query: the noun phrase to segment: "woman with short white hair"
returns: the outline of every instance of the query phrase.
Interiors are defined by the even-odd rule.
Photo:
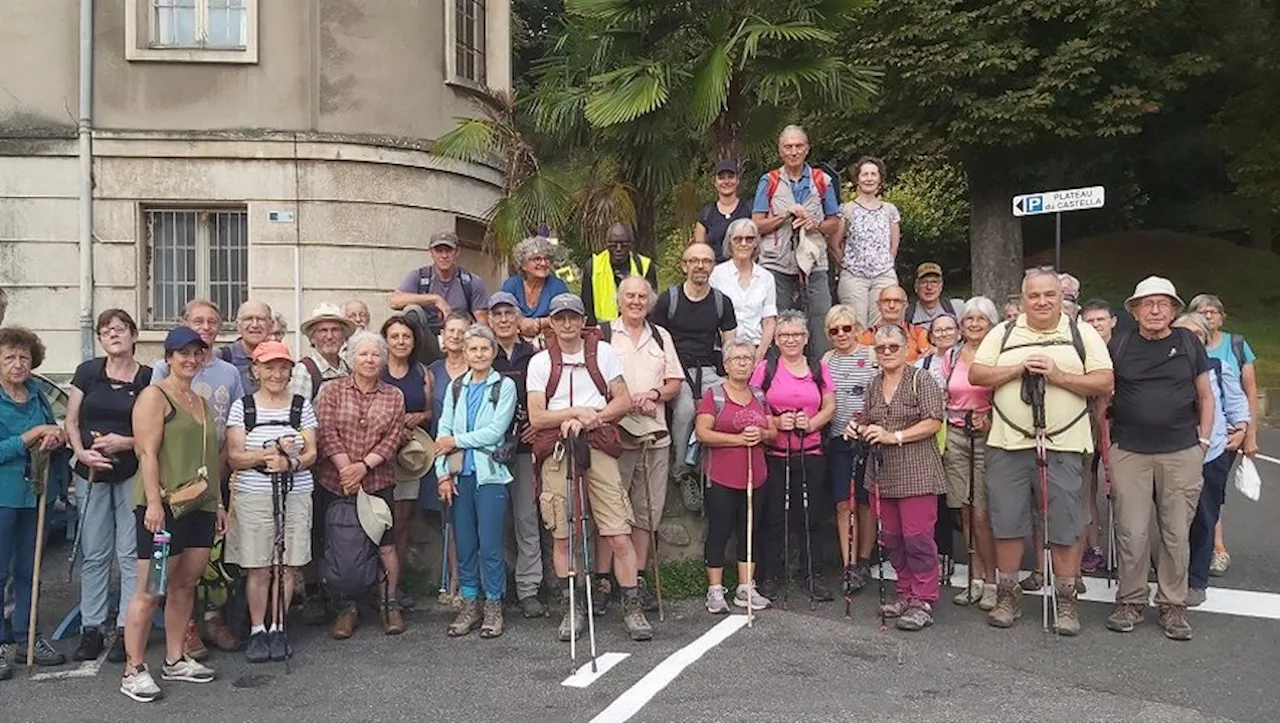
[[[717,265],[710,275],[709,284],[732,301],[737,324],[736,338],[753,343],[757,346],[757,361],[761,360],[773,341],[778,311],[774,276],[756,262],[760,234],[754,222],[749,219],[737,219],[730,224],[725,235],[725,242],[728,247],[729,260]]]

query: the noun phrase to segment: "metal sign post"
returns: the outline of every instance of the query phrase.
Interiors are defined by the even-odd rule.
[[[1090,187],[1052,191],[1046,191],[1017,195],[1012,200],[1012,210],[1015,217],[1033,216],[1051,213],[1055,214],[1055,268],[1061,270],[1061,214],[1065,212],[1102,208],[1105,204],[1105,189],[1102,185]]]

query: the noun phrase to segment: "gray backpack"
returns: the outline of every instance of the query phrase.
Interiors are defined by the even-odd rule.
[[[321,572],[324,584],[331,593],[340,596],[353,596],[363,594],[377,582],[379,573],[379,562],[378,549],[364,532],[358,517],[356,497],[337,499],[328,506],[325,517],[324,555]]]

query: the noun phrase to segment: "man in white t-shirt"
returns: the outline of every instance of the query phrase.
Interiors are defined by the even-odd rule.
[[[591,515],[600,537],[607,539],[613,554],[614,573],[623,592],[624,624],[632,640],[651,640],[653,631],[645,618],[637,584],[636,552],[630,536],[634,520],[626,489],[622,486],[617,457],[622,452],[616,424],[632,407],[621,364],[614,349],[604,341],[582,338],[585,310],[582,300],[573,294],[561,294],[552,299],[549,309],[553,339],[548,339],[548,350],[536,354],[530,361],[526,378],[530,423],[535,432],[535,458],[540,461],[543,484],[539,501],[543,519],[554,540],[554,568],[566,589],[562,604],[564,615],[558,631],[562,642],[580,635],[585,626],[583,601],[575,600],[574,616],[569,615],[569,538],[572,521],[566,482],[569,460],[562,455],[545,453],[549,442],[576,436],[590,443],[590,463],[584,479]]]

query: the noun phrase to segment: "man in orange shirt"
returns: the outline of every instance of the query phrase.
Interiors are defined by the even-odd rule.
[[[884,288],[880,293],[876,304],[881,317],[878,322],[862,331],[858,338],[858,343],[869,346],[873,344],[875,332],[882,327],[892,325],[897,326],[903,330],[908,340],[907,347],[907,362],[911,363],[929,352],[931,347],[926,330],[922,327],[915,327],[904,322],[904,313],[908,302],[906,291],[900,286],[895,285]]]

